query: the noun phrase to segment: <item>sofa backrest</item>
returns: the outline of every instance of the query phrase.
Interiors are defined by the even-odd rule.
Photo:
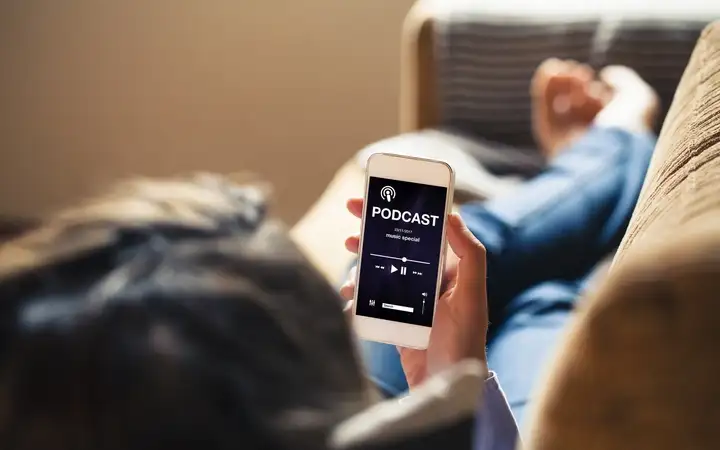
[[[406,46],[415,46],[416,79],[404,79],[402,83],[411,84],[420,92],[412,105],[403,105],[403,110],[417,108],[418,125],[444,127],[480,136],[489,140],[523,148],[534,148],[530,119],[531,104],[528,84],[539,63],[550,57],[574,59],[589,63],[597,68],[612,64],[630,65],[659,92],[663,107],[668,106],[700,32],[713,17],[720,18],[720,5],[696,0],[667,0],[647,9],[647,3],[634,0],[589,3],[552,0],[537,2],[530,0],[508,0],[497,2],[465,2],[424,0],[425,14],[411,14],[405,28],[417,28],[415,35],[406,30]]]
[[[627,252],[646,239],[671,239],[683,230],[687,223],[702,219],[706,216],[720,212],[720,20],[706,28],[699,40],[677,90],[662,129],[640,198],[623,241],[616,256],[616,262],[622,260]]]
[[[720,21],[705,29],[686,69],[663,127],[644,187],[629,228],[609,275],[590,298],[580,304],[577,315],[540,390],[525,441],[525,449],[536,450],[720,449],[720,358],[717,350],[720,346],[720,303],[717,298],[720,287]]]

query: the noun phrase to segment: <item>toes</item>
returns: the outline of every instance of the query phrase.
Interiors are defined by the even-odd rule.
[[[567,71],[564,75],[569,79],[567,82],[571,106],[575,109],[583,108],[588,102],[588,88],[595,78],[595,72],[589,65],[580,63],[573,60],[566,60]]]
[[[593,81],[595,77],[595,73],[593,69],[587,64],[583,64],[573,61],[570,67],[570,75],[583,83],[589,83]]]
[[[585,86],[585,101],[580,113],[582,117],[589,121],[593,119],[611,99],[612,91],[603,83],[598,81],[594,81]]]
[[[530,91],[532,100],[533,122],[533,131],[540,147],[546,150],[550,150],[556,147],[558,139],[567,134],[571,128],[588,125],[601,108],[601,103],[589,94],[589,89],[595,78],[595,71],[588,65],[572,60],[562,60],[553,58],[545,61],[538,66],[532,80]]]
[[[559,74],[551,77],[548,81],[543,96],[547,105],[553,113],[562,116],[570,113],[577,102],[578,93],[582,92],[582,85],[577,78],[564,74]]]
[[[531,95],[536,98],[544,95],[549,81],[555,76],[566,71],[567,67],[565,62],[555,58],[550,58],[541,63],[536,70],[531,81],[531,87],[530,91]]]
[[[551,116],[550,119],[560,124],[567,122],[589,123],[607,102],[608,90],[603,84],[592,80],[594,75],[591,68],[576,64],[570,72],[552,76],[548,81],[544,92],[540,97]]]
[[[586,91],[587,86],[593,81],[595,74],[591,66],[572,60],[561,60],[553,58],[542,62],[536,71],[531,84],[531,93],[534,99],[545,99],[546,105],[557,105],[552,109],[561,112],[572,106],[578,107],[585,103]]]

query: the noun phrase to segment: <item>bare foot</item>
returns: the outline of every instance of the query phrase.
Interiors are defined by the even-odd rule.
[[[611,90],[611,99],[595,119],[595,124],[599,126],[622,128],[632,132],[642,132],[652,130],[658,116],[660,103],[657,93],[633,70],[624,66],[608,66],[600,72],[599,77]]]
[[[572,61],[564,61],[556,59],[548,59],[538,67],[531,83],[533,133],[540,149],[547,158],[551,158],[586,131],[607,101],[608,91],[603,85],[595,80],[595,73],[589,66]]]

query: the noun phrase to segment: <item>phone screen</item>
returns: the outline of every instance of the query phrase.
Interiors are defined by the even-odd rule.
[[[410,182],[374,177],[369,177],[365,209],[365,220],[362,253],[356,311],[358,315],[430,327],[433,321],[434,303],[443,235],[443,226],[446,206],[447,188]]]

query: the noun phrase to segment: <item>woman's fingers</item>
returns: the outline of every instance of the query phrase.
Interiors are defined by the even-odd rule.
[[[347,204],[347,208],[349,212],[358,218],[362,218],[363,209],[364,201],[362,198],[353,198],[348,200]]]
[[[478,312],[486,314],[486,304],[478,305],[479,301],[484,303],[486,296],[486,249],[467,227],[461,217],[454,212],[448,219],[447,237],[452,251],[458,256],[457,269],[457,276],[453,298],[458,300],[462,303],[461,307],[466,307],[475,310],[480,306]]]
[[[354,299],[356,275],[356,267],[353,267],[351,270],[345,283],[340,289],[340,294],[345,300],[350,300]],[[347,208],[350,213],[359,218],[362,218],[364,200],[360,198],[353,198],[348,200],[347,204]],[[346,239],[345,246],[351,253],[358,253],[359,249],[359,243],[360,239],[359,235],[353,235]]]
[[[345,244],[346,249],[351,252],[354,253],[358,253],[359,251],[359,247],[360,237],[359,235],[355,235],[346,239]]]
[[[347,208],[350,213],[359,218],[362,218],[364,200],[360,198],[353,198],[348,200],[347,204]],[[359,249],[359,235],[355,235],[346,239],[345,246],[347,250],[353,253],[358,253]]]
[[[448,222],[447,236],[449,245],[459,260],[459,265],[475,269],[473,276],[484,281],[485,275],[485,265],[486,251],[483,245],[472,233],[467,227],[459,214],[453,213],[449,215]]]
[[[352,321],[353,311],[353,307],[354,303],[351,299],[350,301],[349,299],[343,308],[343,312],[348,320]]]
[[[340,289],[340,294],[343,299],[348,300],[352,300],[354,299],[355,287],[355,283],[353,282],[354,283],[349,283],[344,285]]]
[[[488,321],[486,283],[486,249],[471,232],[458,214],[452,213],[448,219],[447,238],[452,249],[458,258],[458,266],[456,282],[449,299],[457,319],[457,326],[461,331],[460,335],[464,342],[458,342],[459,348],[463,349],[461,353],[466,357],[475,357],[482,360],[486,358],[485,349]]]
[[[340,289],[340,294],[343,299],[348,300],[353,300],[354,296],[356,284],[356,280],[357,266],[354,266],[350,271],[348,275],[347,279],[344,285]]]

